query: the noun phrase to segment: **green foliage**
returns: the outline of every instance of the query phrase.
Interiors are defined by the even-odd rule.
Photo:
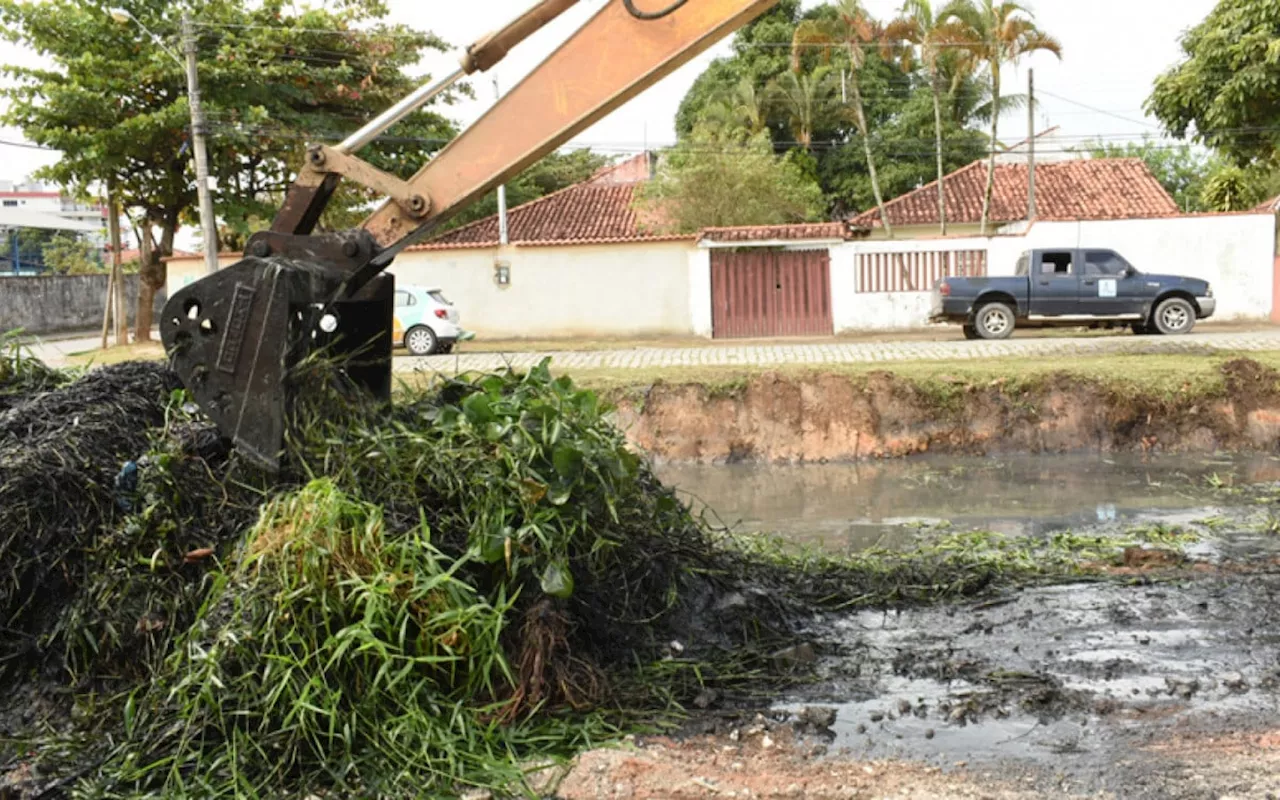
[[[1173,136],[1185,139],[1188,135],[1243,166],[1256,161],[1275,161],[1280,143],[1280,22],[1280,0],[1221,0],[1202,22],[1182,37],[1183,60],[1158,78],[1145,106]]]
[[[330,139],[356,128],[368,115],[389,105],[418,83],[404,73],[427,48],[443,49],[443,43],[431,35],[380,22],[387,10],[379,0],[355,0],[325,9],[295,7],[276,0],[250,6],[219,0],[128,0],[120,5],[175,50],[180,14],[188,10],[197,21],[201,89],[210,128],[210,172],[220,182],[214,209],[227,229],[240,235],[270,219],[308,141]],[[81,193],[99,182],[115,188],[125,209],[139,209],[162,230],[152,264],[143,265],[142,277],[152,288],[164,284],[162,256],[171,254],[175,229],[195,220],[194,172],[189,147],[189,114],[184,67],[134,23],[117,24],[103,4],[61,0],[0,0],[5,38],[44,54],[53,68],[8,66],[9,81],[0,92],[7,104],[3,122],[21,129],[29,141],[61,151],[61,159],[38,175]],[[411,172],[455,133],[451,123],[430,111],[415,114],[397,129],[398,138],[382,139],[365,154],[376,166],[401,175]],[[349,226],[369,199],[360,189],[340,191],[325,222],[330,227]]]
[[[297,470],[316,478],[271,489],[255,523],[239,530],[251,475],[215,472],[173,445],[190,423],[177,402],[138,492],[144,506],[101,540],[85,592],[66,605],[56,639],[71,645],[68,665],[76,676],[123,674],[137,689],[118,701],[119,739],[94,757],[104,759],[80,790],[86,798],[155,792],[170,796],[297,796],[334,791],[345,796],[442,796],[476,784],[525,793],[522,761],[572,752],[612,732],[597,714],[562,715],[565,708],[590,709],[606,703],[604,669],[619,678],[655,656],[689,576],[712,568],[712,543],[690,515],[629,450],[594,394],[551,376],[545,363],[525,375],[487,376],[410,395],[389,420],[384,409],[350,405],[327,390],[309,393],[305,425],[290,445]],[[664,692],[639,701],[662,705],[674,698]],[[188,551],[203,534],[209,550]]]
[[[744,128],[753,133],[767,131],[776,151],[801,150],[807,138],[810,152],[807,157],[792,156],[807,175],[819,181],[829,216],[843,216],[873,207],[875,200],[864,138],[857,123],[850,73],[850,48],[805,41],[796,49],[802,76],[792,77],[792,52],[797,29],[805,24],[813,35],[833,27],[838,20],[835,6],[821,5],[804,12],[796,2],[783,2],[735,35],[733,56],[715,60],[698,78],[684,98],[677,116],[677,131],[682,140],[692,137],[695,124],[715,130]],[[857,85],[866,119],[872,160],[886,198],[897,196],[937,177],[935,129],[932,102],[932,86],[925,60],[909,58],[904,71],[900,48],[884,57],[878,48],[858,46],[855,51],[862,60]],[[945,170],[954,170],[984,155],[985,136],[968,128],[990,108],[989,93],[968,62],[952,57],[957,49],[948,47],[937,57],[942,123],[941,146]],[[776,87],[800,85],[824,65],[831,70],[818,94],[783,90]],[[845,102],[840,101],[840,73],[846,75]]]
[[[674,232],[692,232],[705,227],[780,224],[820,219],[824,205],[820,187],[807,176],[796,160],[775,155],[767,134],[746,135],[743,131],[716,131],[701,127],[667,152],[658,176],[641,187],[636,203],[647,225],[653,229]]]
[[[45,265],[50,271],[60,274],[78,275],[105,272],[107,268],[100,253],[87,238],[65,233],[54,237],[42,247],[42,253]]]
[[[1204,181],[1200,193],[1199,202],[1205,211],[1227,212],[1248,210],[1266,199],[1257,182],[1251,179],[1247,171],[1238,166],[1229,163],[1217,165]]]
[[[802,18],[799,0],[782,0],[777,5],[738,31],[732,42],[733,56],[715,59],[704,72],[700,74],[682,100],[676,116],[677,135],[682,138],[692,134],[695,125],[703,120],[706,107],[714,104],[730,93],[745,79],[759,92],[770,82],[790,69],[790,49],[796,25]]]
[[[586,148],[573,151],[548,155],[506,184],[506,197],[508,209],[514,208],[588,179],[598,171],[609,164],[611,160],[608,156],[595,153]],[[492,192],[450,219],[444,231],[497,213],[497,192]]]
[[[12,398],[59,387],[70,381],[72,374],[51,368],[30,353],[19,338],[21,331],[0,331],[0,413],[8,407],[8,401]]]

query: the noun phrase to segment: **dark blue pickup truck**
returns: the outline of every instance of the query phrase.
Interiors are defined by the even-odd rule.
[[[1112,249],[1047,249],[1024,252],[1018,260],[1015,276],[979,278],[950,277],[942,279],[935,285],[930,320],[962,324],[966,339],[1003,339],[1009,337],[1016,326],[1031,327],[1070,326],[1108,327],[1129,326],[1136,333],[1184,334],[1191,331],[1197,319],[1204,319],[1214,314],[1216,303],[1208,282],[1199,279],[1141,273]]]

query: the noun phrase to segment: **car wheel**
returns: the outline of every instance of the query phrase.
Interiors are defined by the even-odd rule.
[[[1153,318],[1155,328],[1160,333],[1166,335],[1176,335],[1189,333],[1195,325],[1195,310],[1191,303],[1183,298],[1174,297],[1162,301],[1156,308]]]
[[[405,334],[404,341],[406,348],[414,355],[423,356],[435,353],[438,346],[438,341],[434,332],[428,326],[415,326]]]
[[[967,324],[963,326],[963,335],[966,340],[975,340],[980,338],[976,329],[973,325]]]
[[[1013,310],[1007,305],[997,302],[992,302],[981,307],[975,315],[974,325],[978,338],[989,340],[1007,339],[1011,336],[1015,327],[1015,316]]]

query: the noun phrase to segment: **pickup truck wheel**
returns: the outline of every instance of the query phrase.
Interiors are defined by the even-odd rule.
[[[1189,334],[1195,323],[1195,309],[1187,300],[1176,297],[1163,300],[1157,307],[1153,316],[1154,327],[1162,334],[1167,335]]]
[[[1003,303],[991,302],[979,308],[975,315],[975,329],[979,338],[989,340],[1007,339],[1012,335],[1015,325],[1015,316],[1013,310]]]
[[[980,338],[976,328],[972,325],[966,323],[963,327],[963,335],[966,340],[975,340]]]

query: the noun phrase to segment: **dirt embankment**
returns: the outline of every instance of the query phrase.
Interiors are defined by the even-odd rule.
[[[1274,450],[1280,445],[1280,373],[1246,358],[1222,365],[1223,384],[1215,389],[1151,390],[1138,385],[1110,384],[1073,374],[1055,374],[1030,383],[999,380],[977,383],[941,378],[923,384],[885,372],[861,377],[822,375],[799,377],[765,374],[730,389],[712,389],[700,384],[660,384],[616,398],[618,420],[633,444],[659,459],[700,462],[741,461],[792,462],[894,457],[926,452],[981,454],[996,452],[1139,451],[1193,452]]]

